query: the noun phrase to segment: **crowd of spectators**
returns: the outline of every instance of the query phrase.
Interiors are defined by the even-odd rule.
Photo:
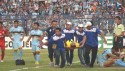
[[[57,20],[59,24],[63,29],[64,27],[64,25],[67,20],[70,20],[73,24],[73,28],[77,28],[75,27],[80,23],[86,24],[85,23],[85,22],[90,21],[92,21],[93,25],[97,27],[98,27],[105,32],[105,35],[112,34],[113,32],[114,17],[117,15],[118,15],[122,18],[122,22],[125,26],[125,1],[123,0],[0,0],[0,20],[2,20],[3,21],[5,26],[9,29],[13,24],[14,19],[15,20],[19,20],[21,25],[23,26],[27,34],[28,34],[28,30],[29,32],[32,28],[32,23],[35,22],[39,22],[41,25],[41,30],[43,30],[43,31],[49,26],[51,21],[53,20]]]

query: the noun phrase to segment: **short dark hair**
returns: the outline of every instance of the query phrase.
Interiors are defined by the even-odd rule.
[[[39,23],[37,22],[33,23],[36,24],[38,27],[39,25]]]
[[[0,20],[0,24],[3,24],[2,20],[1,22]]]
[[[113,46],[111,49],[117,51],[118,51],[118,48]]]
[[[50,23],[56,22],[58,21],[54,20]]]
[[[120,16],[116,16],[115,18],[119,19],[120,20],[121,20]]]
[[[13,21],[19,23],[19,21],[17,20]]]
[[[57,27],[56,30],[59,30],[61,33],[61,28]]]

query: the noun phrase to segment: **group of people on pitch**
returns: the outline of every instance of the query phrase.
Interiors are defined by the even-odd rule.
[[[80,45],[80,47],[78,49],[78,56],[80,60],[81,65],[86,65],[88,67],[93,67],[97,56],[98,46],[98,35],[100,34],[103,39],[105,44],[107,44],[107,42],[102,31],[97,28],[94,27],[91,22],[86,22],[86,23],[85,27],[83,24],[78,24],[77,29],[78,30],[73,30],[72,27],[72,23],[68,21],[65,25],[65,29],[61,30],[61,28],[56,28],[57,26],[57,21],[52,21],[51,25],[52,26],[48,28],[45,33],[47,35],[48,39],[48,50],[50,61],[50,65],[54,66],[55,67],[59,67],[63,68],[65,65],[66,62],[67,66],[71,66],[72,65],[74,49],[72,49],[72,47],[69,49],[64,46],[64,43],[66,46],[66,41],[70,40],[74,40],[74,41],[79,43]],[[125,56],[123,52],[123,48],[120,48],[119,46],[121,41],[119,41],[119,37],[124,36],[123,31],[124,33],[124,27],[121,23],[121,18],[118,16],[116,16],[115,19],[115,24],[118,26],[115,26],[114,33],[114,41],[113,48],[109,49],[106,49],[101,55],[99,63],[101,67],[108,67],[112,65],[112,64],[116,64],[124,67],[125,65],[124,61],[122,60],[120,60],[124,58],[124,56]],[[53,59],[55,56],[55,64],[53,60]],[[61,63],[60,60],[60,56],[61,58]],[[91,55],[90,57],[90,53],[91,51]],[[75,40],[74,38],[75,36]],[[121,53],[122,51],[122,55]],[[90,58],[91,56],[91,60]]]
[[[62,30],[61,28],[57,27],[57,21],[53,20],[50,27],[46,29],[47,30],[43,33],[39,28],[39,24],[40,23],[36,22],[33,24],[33,28],[30,33],[29,37],[26,42],[27,45],[30,40],[32,37],[31,45],[32,43],[32,52],[34,57],[35,63],[36,64],[38,65],[40,60],[40,47],[44,45],[48,45],[48,52],[50,61],[50,65],[55,67],[59,67],[61,68],[65,67],[66,62],[68,66],[71,66],[72,64],[74,54],[74,50],[72,47],[68,48],[65,47],[64,44],[67,45],[65,41],[72,40],[79,43],[80,45],[78,49],[78,56],[82,65],[86,65],[88,67],[93,67],[97,56],[98,48],[98,35],[100,34],[103,39],[105,44],[107,44],[107,42],[104,35],[102,31],[97,28],[93,26],[91,22],[86,22],[86,25],[80,24],[78,24],[77,29],[77,30],[72,29],[72,23],[69,21],[67,21],[65,25],[65,29]],[[121,59],[122,57],[123,59],[125,55],[120,53],[118,50],[120,49],[118,48],[119,42],[118,44],[119,37],[123,36],[124,29],[123,25],[119,24],[120,22],[120,18],[118,15],[115,19],[117,26],[115,26],[114,35],[114,40],[115,46],[111,49],[106,49],[102,54],[100,58],[100,66],[107,67],[111,66],[112,64],[116,64],[121,66],[125,66],[125,64]],[[14,26],[9,29],[10,37],[10,38],[13,42],[14,54],[14,58],[15,60],[20,59],[22,59],[23,52],[22,51],[22,41],[25,35],[23,28],[24,27],[19,26],[19,24],[17,20],[14,21]],[[8,35],[7,31],[5,29],[2,25],[2,22],[0,22],[0,40],[2,43],[0,42],[0,47],[2,50],[2,54],[3,55],[4,55],[5,45],[5,35]],[[42,41],[45,35],[48,37],[48,41],[44,43],[42,43]],[[92,52],[91,55],[91,60],[90,57],[90,52]],[[3,56],[2,57],[1,60],[2,62],[3,60]],[[61,63],[60,60],[60,56],[61,58]],[[54,57],[55,59],[55,64],[54,61]],[[124,50],[122,49],[121,49],[122,51]],[[18,52],[19,49],[19,54]],[[85,26],[85,30],[84,28]],[[74,38],[75,36],[75,40]],[[119,33],[120,32],[122,33]]]

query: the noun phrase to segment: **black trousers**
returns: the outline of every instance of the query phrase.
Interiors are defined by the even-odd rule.
[[[97,55],[98,47],[97,45],[97,47],[93,47],[89,45],[85,45],[86,49],[85,50],[85,63],[88,65],[93,66],[94,63]],[[92,52],[91,59],[91,63],[90,60],[90,54],[89,56],[91,50]]]
[[[48,55],[51,62],[53,62],[54,54],[54,50],[52,49],[52,45],[49,44],[48,47]]]
[[[74,49],[66,49],[66,57],[67,63],[73,64],[72,63],[74,55]]]

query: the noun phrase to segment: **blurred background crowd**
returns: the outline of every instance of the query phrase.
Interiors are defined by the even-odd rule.
[[[65,22],[70,20],[73,24],[73,28],[75,29],[78,24],[84,24],[88,21],[90,21],[94,24],[93,25],[99,28],[103,31],[104,31],[105,35],[111,35],[113,34],[114,18],[116,16],[120,16],[122,19],[121,23],[125,25],[125,0],[0,0],[0,21],[1,19],[4,23],[4,26],[9,29],[13,24],[14,19],[15,20],[19,20],[21,26],[23,26],[27,35],[29,34],[29,32],[32,28],[32,24],[35,22],[39,22],[41,26],[40,27],[41,30],[45,31],[45,29],[49,26],[50,26],[52,20],[57,20],[58,22],[58,26],[62,26],[60,27],[62,28],[66,27],[64,26]]]

